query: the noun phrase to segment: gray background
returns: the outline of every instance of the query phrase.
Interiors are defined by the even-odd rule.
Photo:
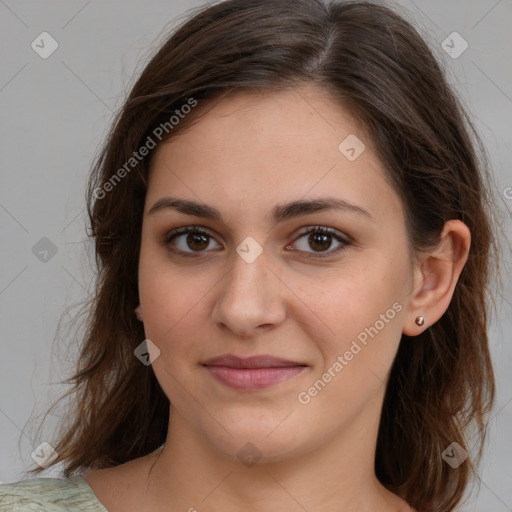
[[[72,340],[73,329],[56,341],[56,328],[65,308],[87,297],[93,280],[89,265],[92,252],[85,235],[84,194],[86,179],[95,154],[116,109],[121,105],[129,83],[170,27],[179,21],[188,8],[201,5],[203,1],[153,0],[149,1],[49,0],[0,0],[0,156],[1,168],[0,209],[0,310],[2,327],[0,381],[0,482],[18,481],[32,461],[30,454],[41,441],[49,439],[58,419],[58,413],[50,417],[45,431],[36,432],[38,415],[65,389],[56,383],[71,369],[77,346]],[[504,272],[504,297],[497,297],[497,314],[489,331],[498,383],[498,399],[491,425],[486,454],[480,468],[481,490],[477,498],[474,494],[462,510],[480,512],[512,511],[512,402],[511,287],[509,282],[512,193],[511,147],[512,81],[512,0],[482,1],[405,0],[391,3],[414,22],[448,70],[450,80],[473,115],[477,127],[487,146],[495,178],[494,190],[505,232],[502,238],[505,261]],[[33,40],[46,30],[60,45],[50,57],[44,60],[30,47]],[[440,45],[455,30],[468,42],[468,48],[458,59],[451,58]],[[51,240],[58,251],[42,262],[31,249],[43,236]],[[71,310],[62,317],[66,323],[77,310]]]

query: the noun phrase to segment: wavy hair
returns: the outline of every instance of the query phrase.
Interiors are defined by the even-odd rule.
[[[303,84],[315,84],[353,114],[366,127],[389,178],[404,203],[409,244],[417,252],[436,246],[445,221],[458,218],[471,229],[471,250],[445,315],[413,340],[403,335],[388,381],[380,423],[374,469],[380,482],[422,512],[451,512],[461,500],[483,451],[487,416],[494,401],[495,385],[488,344],[487,328],[492,272],[497,255],[488,169],[482,146],[467,114],[447,82],[445,74],[424,40],[406,19],[382,4],[358,1],[283,0],[230,0],[198,9],[169,36],[142,71],[117,115],[92,171],[87,190],[88,219],[95,250],[97,279],[89,308],[75,374],[67,380],[72,403],[55,445],[66,476],[88,469],[112,467],[150,453],[166,440],[170,404],[150,367],[141,365],[133,351],[145,337],[143,327],[133,314],[138,302],[138,264],[145,193],[153,149],[144,157],[134,155],[151,138],[157,145],[188,127],[208,105],[234,91],[259,91],[268,93]],[[474,454],[455,470],[442,460],[442,452],[454,441],[469,450],[470,433]],[[154,133],[161,126],[167,127],[161,141]],[[173,115],[181,117],[176,125],[169,121]],[[184,109],[196,102],[197,108]]]

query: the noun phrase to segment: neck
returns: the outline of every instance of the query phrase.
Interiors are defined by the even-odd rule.
[[[190,425],[178,411],[171,410],[167,440],[153,464],[147,486],[147,503],[152,505],[150,510],[189,511],[211,510],[260,512],[275,509],[285,512],[302,509],[320,511],[347,510],[393,512],[411,510],[402,500],[384,488],[377,480],[374,473],[374,459],[379,417],[361,417],[359,424],[346,427],[343,432],[333,432],[330,440],[323,439],[321,444],[299,456],[289,459],[282,457],[270,462],[244,463],[234,457],[223,453]]]

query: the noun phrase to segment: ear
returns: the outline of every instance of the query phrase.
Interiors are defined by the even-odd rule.
[[[142,322],[143,320],[143,318],[142,311],[140,303],[135,309],[135,314],[138,320]]]
[[[471,241],[470,229],[462,222],[458,220],[450,220],[445,223],[438,246],[432,250],[422,254],[415,266],[412,294],[409,301],[407,313],[402,331],[405,335],[416,336],[439,320],[447,309],[453,296],[454,290],[461,272],[467,260]],[[424,322],[422,326],[417,325],[415,319],[420,316],[424,318]]]

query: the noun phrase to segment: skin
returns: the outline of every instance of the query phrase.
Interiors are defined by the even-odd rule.
[[[410,252],[401,199],[386,179],[384,169],[362,127],[348,112],[313,85],[269,94],[242,93],[224,98],[192,126],[155,150],[145,204],[139,270],[140,305],[135,313],[144,324],[145,335],[161,350],[152,367],[172,405],[167,442],[161,451],[114,468],[91,471],[84,476],[107,510],[225,511],[312,510],[406,511],[413,510],[400,498],[383,488],[374,475],[376,440],[387,378],[403,332],[414,337],[437,321],[447,309],[469,250],[470,232],[459,220],[446,222],[440,245],[427,253]],[[228,353],[240,355],[268,354],[306,364],[305,370],[291,379],[260,391],[236,391],[214,380],[201,364],[205,359]],[[401,307],[352,359],[306,405],[298,400],[298,393],[306,391],[327,372],[363,330],[374,325],[395,303]],[[272,217],[273,207],[293,201],[326,198],[343,199],[367,211],[370,216],[352,211],[329,209],[277,222]],[[221,212],[222,220],[199,218],[168,208],[149,214],[151,207],[165,195],[205,203]],[[192,252],[198,245],[187,245],[187,233],[166,244],[165,237],[176,228],[199,225],[209,232],[204,250],[188,258],[170,249]],[[325,226],[351,241],[347,246],[328,236],[324,253],[308,240],[307,227]],[[367,148],[352,162],[337,147],[349,134],[355,134]],[[262,253],[249,264],[235,250],[250,235],[262,247]],[[262,459],[252,466],[243,465],[236,454],[248,441],[255,445]],[[419,314],[426,319],[423,327],[414,323]],[[148,473],[154,462],[150,484],[145,490]]]

